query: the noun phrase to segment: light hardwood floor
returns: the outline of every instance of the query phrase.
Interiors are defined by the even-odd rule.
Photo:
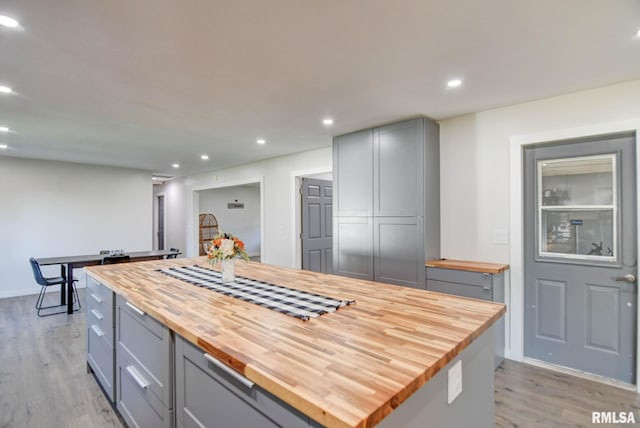
[[[34,306],[36,296],[0,299],[0,428],[49,428],[122,427],[122,423],[110,406],[92,375],[86,372],[86,333],[84,304],[81,312],[69,316],[64,314],[41,318],[36,317]],[[520,363],[505,361],[495,374],[496,427],[591,427],[591,412],[595,410],[612,411],[634,411],[640,427],[640,396],[633,392]],[[79,289],[80,298],[84,299],[84,289]],[[51,298],[58,298],[57,293],[52,293]]]

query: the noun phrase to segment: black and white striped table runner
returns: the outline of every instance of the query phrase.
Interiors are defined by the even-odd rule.
[[[277,285],[244,277],[236,276],[234,283],[222,283],[222,273],[214,270],[195,265],[191,266],[179,267],[157,270],[159,272],[197,286],[201,287],[271,309],[281,313],[307,321],[311,318],[316,318],[327,313],[335,311],[344,306],[356,303],[352,300],[340,300],[316,294]]]

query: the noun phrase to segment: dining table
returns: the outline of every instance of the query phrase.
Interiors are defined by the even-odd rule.
[[[110,254],[95,254],[36,258],[37,263],[42,266],[53,265],[61,265],[61,276],[66,278],[66,285],[62,283],[61,290],[61,305],[67,305],[67,314],[73,314],[73,270],[87,266],[102,264],[104,258],[110,256]],[[121,254],[129,257],[131,262],[165,259],[169,256],[176,256],[182,253],[176,250],[153,250],[151,251],[146,251],[126,252]]]

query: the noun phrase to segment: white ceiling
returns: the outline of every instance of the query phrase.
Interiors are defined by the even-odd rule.
[[[13,87],[17,95],[0,97],[0,123],[16,131],[0,138],[11,147],[0,154],[147,169],[159,174],[184,175],[327,146],[332,136],[420,114],[438,119],[640,78],[640,41],[632,38],[640,28],[640,0],[454,0],[2,0],[0,13],[16,18],[24,28],[17,31],[0,27],[0,82]],[[462,77],[465,85],[453,91],[444,85],[451,77]],[[323,126],[320,121],[328,115],[336,119],[332,127]],[[267,145],[256,145],[256,138],[267,138]],[[211,155],[207,163],[199,159],[202,152]],[[182,165],[178,171],[170,167],[175,161]]]

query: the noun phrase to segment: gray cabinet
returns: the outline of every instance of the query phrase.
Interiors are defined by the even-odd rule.
[[[372,280],[374,275],[373,240],[373,217],[339,217],[334,220],[333,255],[334,253],[333,268],[334,274],[352,277],[364,280]],[[335,251],[337,247],[340,251]]]
[[[426,286],[427,290],[439,292],[483,300],[504,303],[505,299],[504,271],[495,273],[442,268],[428,266],[426,269]],[[494,344],[495,350],[495,369],[499,366],[504,359],[505,337],[505,322],[503,316],[493,327],[495,334]]]
[[[374,216],[424,216],[424,152],[425,148],[424,125],[424,119],[414,119],[374,129],[374,160],[373,177],[374,191],[373,195],[374,211]]]
[[[373,177],[374,155],[373,130],[365,130],[335,138],[333,147],[334,153],[334,184],[333,184],[335,215],[340,216],[371,216],[373,212]],[[340,181],[336,181],[336,177],[340,177]]]
[[[437,123],[425,118],[409,120],[337,137],[333,143],[334,163],[334,234],[333,251],[334,273],[352,277],[420,288],[424,288],[424,275],[422,271],[425,259],[439,256],[440,241],[439,230],[439,132]]]
[[[178,428],[204,427],[211,428],[246,427],[268,427],[307,428],[311,425],[309,418],[295,409],[253,383],[209,354],[176,335],[176,419]]]
[[[115,363],[114,340],[114,293],[109,289],[91,277],[87,277],[87,316],[87,362],[89,367],[94,373],[99,383],[102,387],[110,401],[115,401]]]
[[[129,302],[121,296],[117,294],[116,313],[117,318],[116,327],[116,365],[117,409],[130,427],[160,427],[169,428],[173,426],[173,342],[169,329]]]
[[[376,281],[418,288],[424,288],[424,278],[423,221],[423,217],[374,217],[374,277]]]

